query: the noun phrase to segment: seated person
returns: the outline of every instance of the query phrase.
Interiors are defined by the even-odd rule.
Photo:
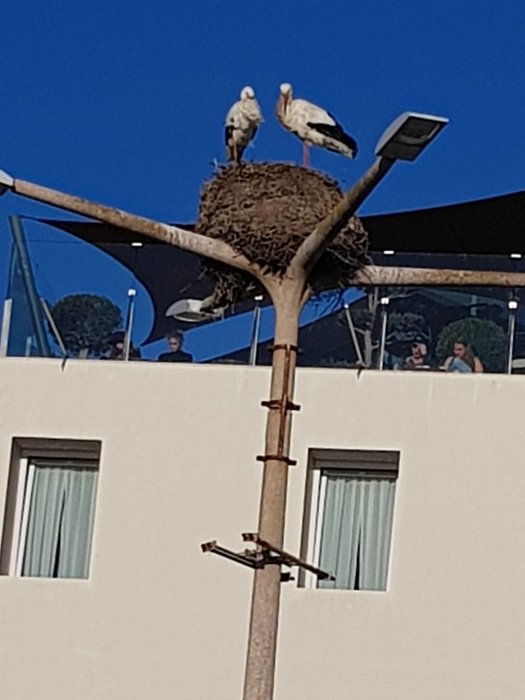
[[[124,360],[125,339],[126,335],[124,331],[116,331],[109,338],[110,349],[108,354],[101,359],[120,360]],[[136,360],[141,359],[141,354],[139,349],[130,344],[129,353],[129,360]]]
[[[404,369],[416,369],[419,367],[429,367],[429,362],[428,353],[426,344],[420,341],[415,341],[411,346],[411,352],[409,356],[405,358]]]
[[[166,336],[168,343],[169,351],[161,354],[157,359],[157,361],[164,362],[193,362],[193,358],[190,354],[185,352],[182,350],[183,342],[183,334],[179,331],[172,331]]]
[[[447,358],[444,363],[442,369],[449,372],[455,372],[468,373],[475,372],[479,373],[485,371],[479,358],[474,355],[467,342],[462,340],[458,340],[454,342],[452,355]]]

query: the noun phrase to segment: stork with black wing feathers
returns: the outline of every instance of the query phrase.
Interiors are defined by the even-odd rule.
[[[314,145],[335,152],[353,159],[357,153],[357,142],[343,130],[341,126],[329,112],[303,99],[293,99],[292,86],[286,82],[280,85],[280,95],[276,107],[276,114],[279,121],[285,129],[295,134],[303,143],[303,165],[308,166],[308,145]]]
[[[225,122],[225,141],[227,160],[239,163],[246,148],[253,139],[256,133],[258,126],[262,121],[262,115],[252,87],[247,86],[242,89],[240,96],[240,100],[234,103],[227,114]]]

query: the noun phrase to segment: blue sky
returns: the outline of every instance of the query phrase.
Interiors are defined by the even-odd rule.
[[[299,161],[301,144],[277,125],[273,113],[279,82],[292,82],[296,94],[328,108],[359,142],[360,152],[355,162],[313,149],[312,166],[328,172],[348,188],[372,162],[374,145],[385,128],[401,111],[412,110],[449,116],[450,124],[415,164],[398,164],[361,209],[363,213],[383,213],[458,202],[524,189],[525,5],[518,1],[485,2],[443,0],[439,3],[333,0],[329,3],[314,1],[248,2],[209,0],[193,3],[158,1],[39,2],[22,0],[2,11],[0,167],[12,175],[165,221],[194,221],[200,185],[211,173],[211,161],[223,158],[223,122],[225,113],[245,84],[254,86],[266,120],[248,154],[248,159]],[[124,308],[131,275],[106,257],[45,227],[28,223],[27,231],[42,293],[52,301],[66,294],[80,292],[105,293]],[[7,194],[0,202],[0,288],[4,290],[9,241],[6,219],[11,214],[62,217],[61,212]],[[145,293],[139,290],[136,338],[139,342],[148,333],[151,309]]]

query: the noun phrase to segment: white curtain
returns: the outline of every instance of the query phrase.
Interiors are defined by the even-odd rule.
[[[46,465],[36,464],[29,507],[26,541],[21,574],[25,576],[76,578],[87,578],[88,572],[92,535],[97,473],[96,469],[71,466]]]
[[[335,575],[336,581],[319,581],[319,586],[325,588],[334,588],[376,590],[386,590],[394,502],[395,482],[394,478],[352,476],[347,474],[336,475],[332,474],[326,476],[326,486],[320,547],[319,567]]]
[[[59,532],[62,513],[65,472],[60,469],[44,467],[37,467],[35,470],[29,507],[27,532],[22,570],[22,576],[35,576],[52,577],[54,568],[59,537]]]

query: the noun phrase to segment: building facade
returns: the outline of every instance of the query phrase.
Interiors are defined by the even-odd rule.
[[[241,697],[252,579],[251,570],[202,552],[200,544],[213,539],[234,550],[244,549],[240,534],[256,531],[261,469],[255,458],[263,449],[269,369],[256,367],[72,361],[6,358],[0,362],[0,507],[3,513],[0,589],[2,691],[6,698],[71,699],[212,698],[222,700]],[[524,378],[511,375],[467,375],[304,368],[298,371],[295,400],[302,406],[293,423],[291,454],[298,462],[290,472],[285,549],[333,568],[338,555],[328,540],[329,523],[343,538],[352,531],[357,539],[335,543],[351,558],[336,584],[324,585],[302,575],[283,585],[275,698],[391,700],[522,699],[525,682],[522,652],[525,641],[525,566],[521,560],[525,522],[525,471],[522,444]],[[69,511],[85,513],[80,524],[68,525]],[[331,500],[341,485],[339,520]],[[347,503],[360,497],[361,521]],[[54,513],[37,510],[42,498]],[[48,522],[54,523],[53,538],[47,534]]]

